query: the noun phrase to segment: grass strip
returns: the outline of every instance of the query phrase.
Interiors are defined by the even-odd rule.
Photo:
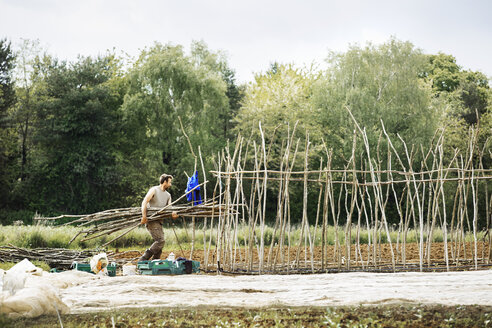
[[[316,308],[278,308],[256,309],[234,308],[193,308],[189,309],[175,308],[152,308],[117,310],[104,312],[62,315],[61,319],[64,327],[114,327],[130,327],[417,327],[465,327],[469,328],[478,327],[492,327],[492,306],[465,306],[419,305],[405,304],[403,305],[392,305]],[[0,318],[0,326],[17,327],[54,327],[59,326],[59,320],[57,316],[44,316],[34,319],[25,318],[14,320],[9,319],[4,316]]]

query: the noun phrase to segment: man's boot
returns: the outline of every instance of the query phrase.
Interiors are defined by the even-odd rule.
[[[157,260],[155,259],[159,260],[161,256],[162,252],[162,250],[158,250],[160,251],[155,252],[153,256],[153,260]]]
[[[138,261],[141,262],[139,261],[144,261],[148,260],[152,257],[153,253],[150,249],[147,249],[144,253],[139,259]]]

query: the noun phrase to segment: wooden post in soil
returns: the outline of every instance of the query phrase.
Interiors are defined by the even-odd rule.
[[[312,239],[313,241],[312,247],[316,247],[317,234],[317,230],[319,221],[320,211],[320,207],[322,203],[322,196],[323,188],[322,177],[323,161],[323,157],[321,157],[320,160],[320,166],[318,178],[318,182],[317,182],[319,186],[318,198],[316,216],[314,228],[313,235]],[[313,249],[311,249],[311,253],[314,253]]]
[[[323,206],[323,219],[322,223],[321,244],[321,270],[324,272],[325,268],[326,248],[325,250],[326,244],[327,223],[328,221],[328,203],[329,181],[328,174],[329,173],[325,172],[325,180],[324,189],[325,187]],[[327,163],[327,167],[326,171],[328,171],[328,164],[330,160],[328,158]]]
[[[390,138],[385,129],[383,121],[381,119],[382,130],[386,137],[389,146],[393,151],[403,171],[405,178],[406,184],[405,188],[407,191],[406,214],[406,225],[404,229],[403,240],[403,248],[402,252],[403,262],[404,266],[406,263],[406,239],[410,221],[409,216],[408,199],[411,203],[410,211],[410,215],[414,215],[414,208],[415,208],[411,191],[411,180],[406,168],[397,151],[393,145]],[[409,159],[408,155],[408,151],[406,151],[407,158]],[[418,209],[420,214],[420,202]],[[415,194],[418,193],[416,189]],[[405,151],[406,149],[406,144],[405,146]]]
[[[488,251],[487,264],[491,264],[490,263],[492,260],[492,254],[491,250],[492,246],[492,214],[489,214],[488,218],[487,219],[487,231],[489,239],[488,240]],[[490,208],[489,209],[489,213],[492,213],[492,194],[489,200],[489,204]]]
[[[225,236],[226,244],[225,251],[228,255],[226,263],[229,269],[230,270],[234,271],[235,263],[235,248],[236,242],[235,238],[236,234],[235,223],[235,217],[226,212],[226,220]],[[226,175],[227,173],[226,182],[226,189],[228,195],[226,199],[226,204],[227,208],[236,202],[237,194],[237,187],[232,195],[232,185],[234,166],[235,161],[238,151],[240,144],[240,136],[238,135],[234,149],[234,153],[231,159],[229,147],[226,151]]]
[[[370,149],[368,140],[366,132],[360,128],[357,122],[353,116],[349,108],[346,107],[356,126],[361,133],[363,138],[364,143],[366,150],[368,161],[370,166],[371,178],[372,181],[375,185],[375,189],[374,193],[381,210],[381,213],[387,236],[392,258],[392,265],[394,271],[396,266],[394,253],[391,240],[391,236],[388,227],[385,211],[383,207],[383,201],[381,193],[382,193],[381,184],[377,181],[370,153]]]
[[[197,157],[194,152],[191,142],[187,134],[186,133],[180,117],[179,115],[178,117],[182,131],[188,142],[189,147],[192,154],[194,158],[194,169],[192,175],[196,173],[197,167]],[[193,254],[195,242],[195,219],[193,216],[192,221],[192,240],[190,253],[189,258],[191,259],[193,258]],[[184,226],[186,230],[186,223],[184,223]]]
[[[222,231],[222,235],[224,240],[223,245],[224,255],[223,259],[223,263],[224,267],[230,270],[232,262],[232,252],[230,235],[231,227],[231,219],[227,212],[224,216],[224,223]],[[224,202],[226,206],[230,206],[231,200],[231,177],[229,173],[231,172],[231,161],[232,161],[230,156],[229,147],[227,147],[224,153],[225,177],[225,195]]]
[[[457,267],[460,263],[460,253],[463,249],[463,260],[467,261],[466,260],[465,236],[464,231],[464,223],[466,203],[465,202],[465,170],[463,170],[464,166],[463,160],[463,156],[460,154],[460,170],[458,170],[458,174],[460,178],[459,183],[459,188],[460,194],[459,192],[458,221],[458,227],[456,231],[457,235],[456,241],[458,245],[457,254]]]
[[[306,223],[307,219],[307,186],[308,174],[307,170],[308,164],[309,139],[307,136],[306,140],[305,151],[304,181],[303,179],[303,208],[301,224],[301,233],[299,242],[296,253],[296,267],[299,268],[299,259],[302,243],[303,245],[303,240],[306,227],[308,224]]]
[[[248,268],[248,264],[249,258],[248,260],[249,248],[249,240],[248,236],[249,236],[252,213],[251,205],[249,204],[245,194],[243,181],[244,179],[244,173],[245,172],[241,171],[240,180],[241,178],[241,188],[242,204],[241,209],[242,215],[243,229],[245,229],[242,233],[249,233],[244,237],[243,259],[244,257],[243,264],[243,268]],[[245,170],[247,164],[249,147],[251,139],[251,135],[246,144],[246,148],[244,153],[244,157],[242,165],[242,169]],[[248,221],[246,222],[245,216],[247,216]]]
[[[473,210],[473,238],[474,242],[473,255],[475,267],[476,270],[478,267],[478,260],[477,237],[477,232],[478,210],[478,197],[476,196],[475,179],[475,173],[472,162],[473,160],[474,152],[476,144],[475,142],[478,135],[478,130],[476,131],[472,128],[470,132],[471,137],[469,141],[469,149],[468,147],[469,155],[469,166],[471,169],[471,176],[470,180],[469,185],[471,185],[472,194]]]
[[[332,156],[333,154],[331,149],[329,152],[325,144],[324,145],[325,151],[327,155],[328,159],[327,170],[327,175],[328,191],[327,193],[329,197],[329,203],[333,220],[334,230],[334,238],[333,257],[333,261],[338,264],[338,268],[340,268],[341,262],[340,248],[340,244],[338,230],[338,214],[336,214],[335,197],[332,172],[331,166],[332,160]]]
[[[353,135],[352,154],[346,169],[347,172],[350,165],[352,166],[352,181],[351,186],[352,186],[350,203],[350,207],[348,211],[346,207],[347,216],[346,229],[345,233],[346,249],[346,268],[350,270],[351,256],[351,246],[352,242],[351,240],[352,222],[352,218],[355,206],[355,202],[357,197],[357,186],[356,163],[355,157],[356,141],[356,132],[354,129]],[[345,197],[346,203],[348,199],[348,188],[344,188],[346,189],[346,195]],[[346,179],[346,174],[344,174],[344,179]],[[347,184],[344,185],[347,186]]]
[[[451,216],[450,230],[451,242],[451,252],[452,260],[455,264],[457,261],[457,244],[455,236],[457,229],[458,228],[454,229],[455,219],[457,216],[457,208],[459,189],[459,182],[458,182],[454,197],[453,206],[453,210]],[[456,219],[457,223],[458,225],[458,219],[457,221]]]
[[[478,210],[478,197],[476,196],[476,192],[474,176],[474,171],[472,168],[471,172],[471,176],[470,183],[472,191],[473,209],[473,242],[474,240],[473,256],[475,267],[475,269],[478,269],[478,257],[477,236],[477,232]]]
[[[445,257],[446,265],[448,272],[449,270],[449,259],[448,240],[449,236],[452,243],[453,234],[448,234],[447,221],[446,199],[445,194],[444,183],[446,180],[448,175],[451,171],[451,167],[456,160],[458,152],[456,149],[454,156],[448,166],[445,173],[444,173],[444,177],[441,182],[441,193],[443,201],[443,210],[444,220],[443,225]],[[439,150],[441,161],[445,153],[444,152],[442,144]],[[443,173],[441,173],[441,177],[442,175]]]
[[[203,220],[203,226],[202,230],[203,234],[203,245],[204,263],[204,267],[207,268],[208,264],[208,256],[206,239],[207,223],[207,218],[206,216]],[[201,165],[202,169],[203,179],[205,181],[207,181],[206,176],[206,172],[201,152],[201,149],[199,145],[198,147],[198,151]],[[203,187],[204,202],[207,202],[207,184],[205,183]]]
[[[488,233],[489,223],[489,205],[488,190],[487,183],[485,183],[485,188],[484,193],[485,197],[485,212],[486,228],[485,226],[486,232],[484,233]],[[485,176],[483,164],[483,155],[484,155],[487,144],[488,144],[489,139],[488,137],[484,143],[483,147],[479,154],[479,166],[478,168],[481,172],[481,176],[483,177]],[[482,256],[481,256],[484,261],[484,263],[488,263],[488,254],[486,257],[485,252],[486,241],[485,239],[485,235],[482,240]],[[479,185],[477,183],[477,191],[478,189]]]
[[[276,251],[273,265],[275,269],[277,263],[277,259],[280,253],[281,268],[285,266],[284,245],[284,241],[286,228],[287,206],[288,206],[287,201],[289,190],[289,186],[290,172],[291,172],[289,163],[290,153],[296,128],[298,122],[295,123],[293,130],[292,135],[290,135],[290,127],[288,130],[286,150],[284,156],[283,162],[285,162],[285,166],[286,172],[282,174],[281,179],[282,177],[281,184],[282,188],[278,187],[281,191],[281,199],[279,203],[278,214],[280,218],[279,222],[280,228],[280,233],[278,246]],[[294,155],[294,161],[295,159],[295,153]],[[296,152],[297,154],[297,147]]]
[[[448,272],[449,271],[449,267],[448,246],[448,240],[447,242],[448,236],[447,228],[446,205],[445,199],[444,184],[444,179],[447,177],[442,178],[443,174],[442,170],[443,168],[443,150],[442,143],[439,148],[439,152],[440,164],[439,166],[441,170],[440,175],[441,180],[440,181],[440,192],[442,196],[443,214],[443,225],[442,223],[444,238],[443,237],[444,243],[444,256],[446,264],[446,268]]]
[[[439,208],[439,203],[440,199],[438,185],[439,187],[439,180],[442,178],[440,174],[442,173],[441,170],[442,162],[439,162],[437,170],[437,181],[435,184],[432,182],[433,178],[433,171],[436,169],[437,161],[436,151],[434,149],[432,152],[433,157],[432,166],[430,170],[426,166],[425,160],[423,161],[422,172],[425,168],[429,171],[429,175],[428,179],[432,181],[429,182],[429,189],[428,212],[428,220],[427,247],[425,248],[427,257],[427,266],[430,267],[431,265],[431,249],[433,232],[437,217],[437,213]],[[440,142],[442,135],[438,141],[436,147],[439,147]],[[424,175],[422,175],[422,179],[425,180]],[[431,218],[433,220],[430,222],[429,222]],[[423,194],[423,200],[425,195]]]
[[[254,246],[257,246],[256,239],[256,227],[259,215],[261,215],[261,206],[259,205],[261,200],[261,192],[259,184],[259,169],[257,149],[256,143],[254,140],[253,144],[254,148],[254,173],[255,175],[251,185],[252,190],[250,200],[250,206],[251,212],[249,228],[250,226],[250,232],[248,236],[249,243],[249,247],[248,260],[249,258],[248,272],[253,269],[253,250]],[[256,194],[258,194],[258,205],[256,208]],[[259,250],[257,252],[259,255]]]
[[[416,175],[413,170],[411,157],[409,154],[408,149],[405,142],[400,138],[403,143],[404,148],[409,168],[408,169],[411,182],[415,191],[414,194],[417,201],[417,208],[416,210],[418,214],[419,220],[419,224],[418,228],[420,231],[419,235],[420,239],[418,242],[419,252],[419,266],[421,273],[423,270],[423,255],[424,235],[424,231],[423,210],[421,204],[421,200],[419,194],[419,189],[417,186],[416,178],[415,177]],[[418,226],[414,225],[416,230]],[[412,209],[414,208],[412,204]],[[415,219],[415,214],[414,217]]]
[[[283,181],[284,171],[283,173],[284,161],[285,155],[280,157],[281,162],[280,163],[280,174],[279,187],[277,199],[277,207],[275,223],[273,228],[272,239],[270,243],[267,260],[267,265],[269,268],[269,270],[276,270],[272,267],[273,263],[273,252],[275,245],[275,237],[280,226],[281,222],[283,192],[284,185]],[[281,153],[284,149],[284,142],[282,142]]]
[[[221,212],[219,209],[219,216],[217,222],[217,232],[215,250],[216,257],[217,263],[217,274],[220,274],[219,270],[220,266],[222,247],[222,237],[223,217]],[[220,152],[219,151],[218,158],[218,175],[217,179],[219,188],[219,195],[222,195],[222,177],[221,173],[222,169],[222,157]],[[220,208],[222,204],[222,197],[223,196],[219,197],[219,204]]]
[[[326,243],[327,245],[326,239],[328,220],[328,203],[329,197],[328,193],[330,192],[329,177],[328,173],[331,169],[331,152],[328,151],[325,143],[323,139],[323,145],[326,152],[327,157],[327,161],[325,173],[325,189],[323,207],[323,219],[321,247],[321,269],[323,270],[325,269],[326,251]]]
[[[287,249],[287,272],[289,272],[290,266],[290,260],[291,238],[291,223],[290,202],[290,194],[288,188],[288,183],[286,186],[286,210],[285,208],[287,219],[286,223],[287,231],[288,244]],[[299,147],[300,140],[298,137],[294,154],[291,165],[289,171],[289,179],[285,181],[289,182],[291,172],[293,171],[293,168],[295,164],[295,159],[297,155]]]
[[[236,167],[235,180],[236,187],[235,190],[235,195],[233,199],[233,203],[237,206],[240,204],[241,194],[241,185],[238,172],[241,168],[240,164],[243,140],[239,134],[237,141],[235,153],[233,159],[231,167],[234,170]],[[233,272],[236,267],[236,261],[238,253],[240,258],[241,258],[240,248],[238,251],[239,245],[238,239],[239,217],[239,212],[237,212],[232,218],[234,229],[232,238],[234,245],[234,249],[232,257],[233,258],[232,267]],[[235,163],[236,161],[237,156],[237,169]]]
[[[367,262],[365,262],[362,254],[362,250],[360,244],[360,228],[362,225],[361,220],[363,214],[366,222],[367,236],[368,236],[367,247],[367,251],[368,257],[370,254],[371,242],[371,238],[369,222],[369,218],[367,212],[367,208],[365,199],[366,191],[366,187],[364,186],[361,188],[359,188],[359,192],[361,205],[360,206],[360,212],[358,226],[358,249],[360,257],[360,260],[363,270],[366,265],[368,266],[370,262],[369,256],[367,259]]]
[[[264,242],[265,226],[266,210],[267,188],[268,173],[265,140],[263,131],[261,127],[261,122],[259,122],[259,126],[261,137],[262,142],[263,158],[264,163],[263,164],[264,171],[263,180],[263,188],[262,186],[263,194],[263,200],[262,213],[260,225],[260,243],[259,266],[259,272],[261,273],[264,269]]]

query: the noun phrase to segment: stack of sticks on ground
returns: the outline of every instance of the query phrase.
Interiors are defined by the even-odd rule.
[[[30,261],[42,261],[47,263],[50,267],[54,267],[62,269],[68,269],[72,264],[75,261],[81,262],[98,253],[94,250],[83,250],[85,251],[56,248],[48,248],[26,249],[14,246],[10,244],[6,246],[0,246],[0,262],[18,262],[24,259],[28,259]]]

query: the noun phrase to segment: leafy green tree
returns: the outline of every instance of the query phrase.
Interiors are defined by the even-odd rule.
[[[441,101],[450,108],[447,113],[465,121],[469,125],[477,123],[477,118],[480,118],[487,110],[490,100],[488,79],[483,73],[464,70],[457,64],[454,56],[441,53],[437,55],[428,55],[428,66],[421,75],[432,84],[433,91],[436,98],[441,98]]]
[[[485,114],[481,117],[480,121],[480,125],[481,133],[479,136],[479,146],[484,152],[483,164],[484,168],[488,169],[492,168],[492,109],[489,107]],[[492,195],[492,184],[489,183],[490,190]],[[491,97],[488,98],[491,99]]]
[[[436,54],[438,55],[428,55],[429,65],[428,69],[424,71],[422,75],[429,79],[431,82],[433,90],[437,94],[441,92],[452,92],[460,85],[460,68],[457,64],[454,56],[441,53]]]
[[[454,153],[454,149],[467,150],[470,126],[476,126],[480,122],[481,131],[477,148],[484,150],[487,155],[490,149],[490,143],[486,143],[488,138],[492,136],[492,131],[489,126],[492,97],[488,79],[483,73],[466,70],[458,65],[454,56],[440,53],[436,55],[429,55],[427,68],[422,75],[424,79],[432,84],[433,88],[434,103],[439,104],[438,107],[443,108],[443,113],[441,125],[445,130],[445,153],[448,157]],[[484,167],[488,168],[491,164],[490,157],[485,155],[483,162]]]
[[[20,170],[19,177],[21,181],[25,181],[29,157],[32,146],[31,135],[36,116],[34,108],[39,100],[40,89],[43,89],[43,77],[40,63],[43,57],[49,60],[48,56],[42,54],[42,50],[38,41],[26,40],[22,40],[17,58],[16,71],[16,90],[18,101],[11,115],[19,136]]]
[[[487,112],[490,100],[490,94],[488,80],[484,74],[480,72],[474,72],[468,71],[463,73],[462,79],[459,86],[456,91],[460,101],[460,105],[461,109],[459,115],[469,124],[473,124],[477,123],[481,116]]]
[[[272,134],[276,129],[276,148],[280,148],[281,140],[285,140],[290,125],[291,133],[295,124],[299,120],[298,131],[301,137],[308,130],[311,136],[320,136],[320,127],[316,120],[316,114],[310,101],[313,85],[320,75],[312,70],[296,68],[292,65],[283,65],[276,63],[267,73],[255,75],[255,82],[247,86],[242,106],[235,119],[237,124],[236,131],[247,137],[252,133],[254,138],[259,141],[259,131],[258,127],[260,121],[268,144],[271,140]],[[276,158],[272,158],[272,162],[278,162]]]
[[[286,145],[286,141],[298,122],[294,143],[291,147],[291,160],[292,160],[297,138],[306,138],[306,130],[314,144],[321,145],[321,128],[316,121],[316,116],[310,101],[313,85],[320,75],[312,69],[302,69],[289,65],[274,63],[267,72],[255,76],[255,81],[247,86],[241,108],[235,118],[236,124],[235,131],[250,141],[255,140],[258,147],[262,144],[259,128],[260,121],[264,134],[266,145],[269,150],[268,155],[268,169],[279,169]],[[299,222],[302,217],[302,184],[291,183],[289,187],[291,195],[291,213],[293,222]],[[275,223],[276,208],[278,195],[276,191],[267,193],[267,208],[266,220]],[[252,169],[254,161],[250,158],[247,162],[247,169]],[[275,190],[277,183],[269,183],[269,188]],[[316,205],[309,203],[310,210],[316,211]],[[302,141],[299,153],[306,152]],[[302,162],[304,157],[298,154],[297,161]],[[318,167],[319,164],[312,163],[310,168]],[[252,150],[248,156],[253,156]],[[313,201],[315,196],[308,199]],[[311,217],[316,217],[314,213]]]
[[[175,174],[175,188],[184,189],[183,171],[192,172],[194,168],[194,160],[181,127],[180,119],[194,149],[201,144],[203,154],[209,155],[225,145],[223,121],[220,117],[229,110],[229,100],[226,94],[227,88],[221,73],[220,62],[202,49],[199,54],[195,48],[192,56],[185,55],[182,46],[164,45],[157,43],[151,48],[144,50],[129,74],[130,86],[123,105],[124,119],[125,141],[128,147],[135,150],[126,160],[128,165],[138,168],[133,177],[139,176],[138,182],[142,193],[163,172]],[[136,194],[135,201],[141,198],[142,194]]]
[[[0,39],[0,127],[3,128],[7,126],[8,109],[12,107],[16,100],[15,96],[14,83],[12,76],[15,65],[15,56],[13,51],[11,47],[11,43],[5,39]]]
[[[123,93],[112,80],[118,73],[118,63],[113,55],[96,58],[86,58],[80,57],[78,61],[70,64],[53,62],[46,77],[46,89],[42,99],[36,106],[37,121],[36,132],[33,136],[36,148],[35,160],[27,186],[36,193],[29,198],[31,207],[41,212],[88,213],[121,205],[121,194],[117,193],[121,190],[118,162],[119,151],[118,147],[121,137],[121,120],[120,107],[123,100]]]
[[[236,116],[241,104],[244,94],[244,87],[241,87],[236,84],[235,75],[235,71],[229,67],[226,56],[220,52],[213,52],[209,50],[206,44],[202,41],[194,41],[191,46],[191,56],[195,62],[208,66],[213,72],[219,72],[227,86],[226,95],[229,100],[229,106],[224,106],[219,114],[219,121],[215,123],[222,126],[222,136],[216,136],[225,139],[234,139],[234,135],[231,131],[234,125],[233,118]]]
[[[15,181],[16,147],[16,134],[9,120],[10,111],[16,101],[14,83],[12,76],[15,65],[15,56],[11,47],[11,43],[5,39],[1,39],[0,42],[0,199],[2,199],[0,207],[6,207],[10,202],[10,192]]]
[[[346,159],[350,156],[354,124],[347,110],[349,108],[360,126],[366,129],[371,148],[375,150],[382,130],[381,119],[384,123],[385,128],[396,147],[402,151],[397,135],[401,136],[410,146],[428,143],[440,121],[440,114],[437,107],[433,106],[431,88],[420,77],[427,67],[426,57],[410,43],[392,39],[382,45],[376,46],[369,44],[365,47],[353,46],[345,53],[332,53],[328,59],[330,68],[316,86],[313,99],[314,105],[319,111],[319,118],[324,130],[326,140],[336,155],[343,154]]]
[[[328,58],[329,67],[315,87],[312,102],[317,111],[324,138],[328,147],[333,149],[333,167],[338,168],[345,166],[352,153],[354,133],[357,129],[348,111],[352,113],[359,126],[366,131],[372,159],[384,169],[388,167],[386,152],[388,145],[386,137],[383,135],[382,122],[397,152],[405,159],[405,151],[399,136],[406,142],[409,148],[420,149],[420,144],[427,148],[440,122],[442,114],[438,105],[433,99],[431,85],[421,78],[422,74],[427,68],[428,60],[412,43],[391,39],[382,45],[351,46],[345,53],[332,53]],[[368,159],[362,138],[357,130],[356,149],[355,153],[356,159],[362,158]],[[390,223],[398,220],[398,214],[393,202],[386,209]],[[358,167],[363,169],[368,168],[369,164],[366,159],[361,163],[357,160]],[[420,168],[421,157],[418,151],[413,158]],[[392,160],[392,168],[400,168],[399,164],[393,155]],[[376,156],[376,150],[380,151],[381,157]]]
[[[234,119],[238,112],[241,107],[241,103],[244,97],[245,86],[238,86],[236,83],[234,70],[227,67],[222,70],[222,76],[227,86],[226,96],[228,97],[229,101],[229,110],[228,110],[220,115],[220,119],[223,123],[223,134],[224,138],[229,139],[233,139]]]

